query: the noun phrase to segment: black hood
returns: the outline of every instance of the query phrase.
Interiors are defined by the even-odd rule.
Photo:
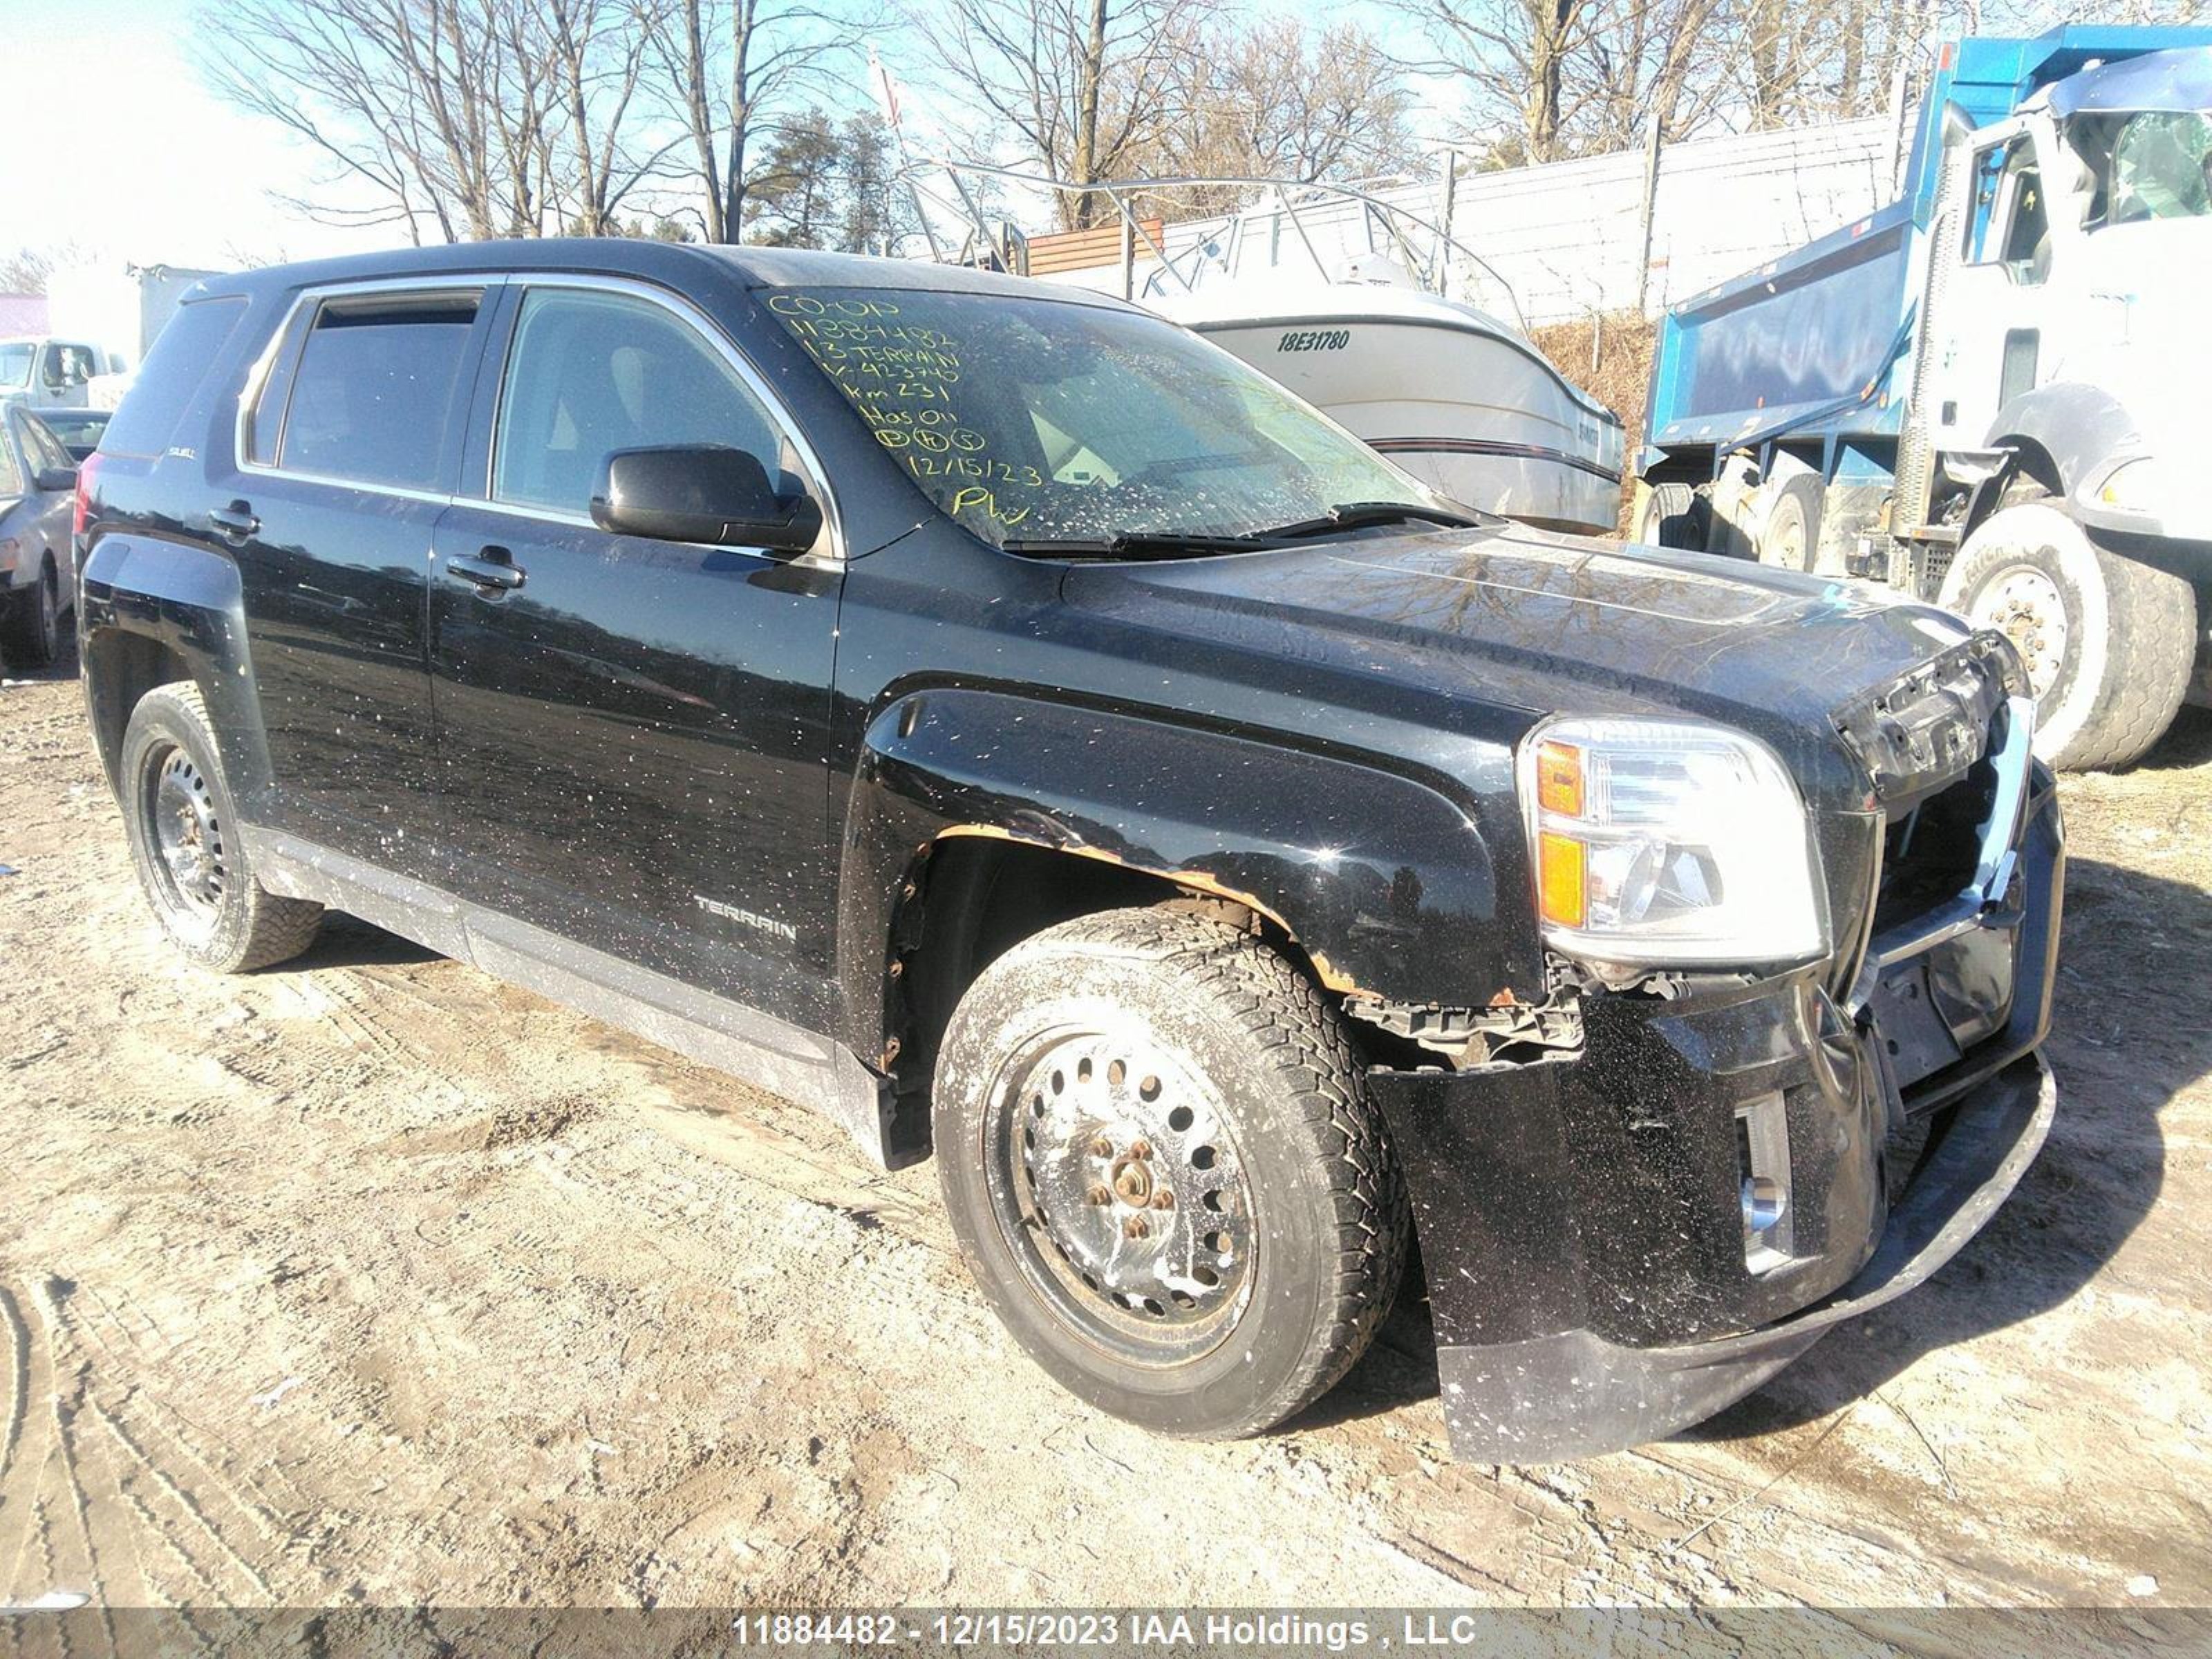
[[[1347,681],[1413,699],[1534,717],[1554,712],[1690,714],[1735,725],[1771,742],[1811,785],[1840,754],[1834,716],[1841,706],[1891,682],[1967,637],[1964,625],[1941,610],[1887,598],[1858,585],[1783,572],[1732,559],[1557,536],[1516,526],[1356,537],[1284,550],[1206,559],[1072,568],[1064,592],[1071,603],[1212,646],[1273,659],[1274,678],[1317,676],[1313,691],[1341,697]]]

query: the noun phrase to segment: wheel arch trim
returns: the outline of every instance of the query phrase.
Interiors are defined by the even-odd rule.
[[[81,656],[95,745],[112,788],[116,782],[122,731],[138,697],[151,688],[131,665],[147,660],[150,647],[198,685],[223,745],[224,764],[235,801],[252,817],[270,785],[268,750],[250,661],[240,572],[228,558],[191,543],[139,533],[110,533],[101,537],[83,561],[78,608]]]
[[[1308,958],[1325,989],[1418,1005],[1480,1005],[1540,993],[1544,967],[1532,917],[1525,920],[1526,849],[1492,844],[1468,810],[1417,778],[1274,740],[1011,692],[945,687],[913,692],[881,708],[868,726],[847,806],[836,936],[844,1040],[859,1053],[873,1053],[898,1033],[891,969],[904,908],[922,885],[932,855],[961,841],[997,840],[1113,866],[1244,908],[1273,925]]]

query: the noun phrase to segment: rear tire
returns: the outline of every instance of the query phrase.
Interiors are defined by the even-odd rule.
[[[40,578],[32,588],[18,594],[5,623],[4,637],[0,637],[9,659],[33,668],[49,667],[59,655],[61,644],[59,579],[52,560],[43,560]]]
[[[2124,767],[2142,757],[2167,729],[2186,692],[2196,654],[2196,596],[2185,579],[2099,547],[2056,502],[2045,497],[2002,507],[1971,532],[1942,583],[1940,603],[2012,638],[2027,665],[2037,702],[2036,754],[2054,767],[2075,770]]]
[[[1705,544],[1705,529],[1701,511],[1701,501],[1691,485],[1680,483],[1665,483],[1646,486],[1639,508],[1633,540],[1642,544],[1688,550],[1701,550]]]
[[[1759,555],[1761,562],[1780,568],[1809,574],[1817,568],[1823,489],[1820,477],[1800,474],[1782,483],[1759,535]]]
[[[980,1287],[1015,1338],[1062,1386],[1104,1410],[1170,1435],[1236,1437],[1263,1431],[1319,1399],[1362,1354],[1396,1295],[1409,1225],[1402,1178],[1349,1042],[1315,987],[1257,939],[1224,921],[1158,908],[1107,912],[1055,927],[1016,946],[987,969],[963,996],[944,1036],[935,1081],[936,1157],[956,1237]]]
[[[185,681],[159,686],[140,699],[127,726],[120,757],[121,799],[131,857],[151,908],[170,941],[195,963],[218,973],[245,972],[286,960],[308,948],[323,915],[320,904],[271,895],[254,879],[213,732],[198,688]]]

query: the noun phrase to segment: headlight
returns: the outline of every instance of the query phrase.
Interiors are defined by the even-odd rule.
[[[1771,749],[1747,734],[1700,722],[1627,719],[1562,719],[1546,723],[1523,741],[1519,776],[1545,937],[1560,952],[1593,963],[1654,966],[1794,964],[1822,957],[1828,950],[1826,910],[1807,817],[1797,787]]]
[[[2097,499],[2100,505],[2136,514],[2157,514],[2164,501],[2163,480],[2154,459],[2140,457],[2122,462],[2107,473],[2097,490]]]

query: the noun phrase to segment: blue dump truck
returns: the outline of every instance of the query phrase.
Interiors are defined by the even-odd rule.
[[[2154,744],[2185,699],[2208,700],[2206,628],[2212,617],[2212,29],[2067,26],[2032,39],[1969,38],[1943,50],[1920,113],[1901,200],[1680,306],[1662,323],[1638,474],[1637,538],[1893,585],[2005,631],[2021,651],[2037,699],[2037,753],[2063,768],[2122,767]]]

